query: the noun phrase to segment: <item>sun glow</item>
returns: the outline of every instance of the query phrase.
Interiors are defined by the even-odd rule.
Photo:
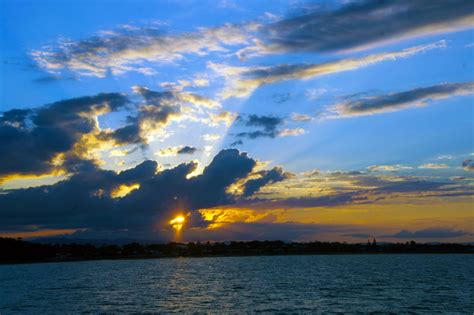
[[[140,188],[140,184],[135,184],[127,185],[123,184],[121,185],[111,192],[111,197],[114,198],[123,198],[134,190],[138,189]]]
[[[185,222],[185,217],[181,215],[180,215],[176,217],[169,222],[172,227],[177,231],[180,231],[182,228]]]

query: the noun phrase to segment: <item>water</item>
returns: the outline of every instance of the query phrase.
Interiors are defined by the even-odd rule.
[[[186,312],[197,311],[218,313],[265,312],[338,312],[342,311],[359,312],[417,312],[421,313],[446,312],[472,313],[474,309],[474,255],[322,255],[318,256],[298,256],[191,258],[140,260],[98,261],[13,265],[0,265],[0,314],[20,313],[33,314],[39,313],[118,312]]]

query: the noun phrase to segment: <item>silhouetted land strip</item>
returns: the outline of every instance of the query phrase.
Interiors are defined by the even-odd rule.
[[[337,242],[307,242],[303,243],[276,241],[263,241],[200,243],[192,243],[145,244],[132,243],[121,246],[111,245],[96,246],[91,244],[43,244],[24,241],[20,239],[0,238],[0,263],[51,262],[106,259],[132,259],[176,257],[201,257],[234,256],[281,255],[340,254],[362,254],[419,253],[467,253],[474,254],[474,245],[453,243],[441,244],[421,244],[413,241],[404,243],[392,243],[376,244],[375,240],[366,244],[352,244]]]

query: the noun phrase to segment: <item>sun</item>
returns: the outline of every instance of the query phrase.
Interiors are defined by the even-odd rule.
[[[182,228],[185,222],[185,217],[181,215],[179,215],[173,219],[169,222],[170,224],[175,230],[180,231]]]

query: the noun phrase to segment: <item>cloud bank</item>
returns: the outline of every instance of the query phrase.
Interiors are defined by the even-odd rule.
[[[188,214],[189,227],[206,225],[197,211],[198,209],[231,204],[235,202],[236,196],[227,192],[227,187],[240,180],[245,180],[253,171],[257,161],[234,149],[221,150],[204,169],[202,174],[190,178],[186,177],[197,168],[197,163],[181,164],[171,169],[158,171],[157,162],[147,160],[133,168],[118,173],[101,169],[92,165],[64,180],[52,185],[8,191],[0,195],[0,230],[12,230],[25,231],[31,229],[50,229],[65,227],[72,229],[109,230],[128,230],[132,233],[143,230],[159,233],[161,229],[166,229],[169,218],[179,213]],[[260,188],[273,182],[283,180],[285,175],[281,169],[260,172],[261,180],[247,183],[245,196],[249,196]]]

